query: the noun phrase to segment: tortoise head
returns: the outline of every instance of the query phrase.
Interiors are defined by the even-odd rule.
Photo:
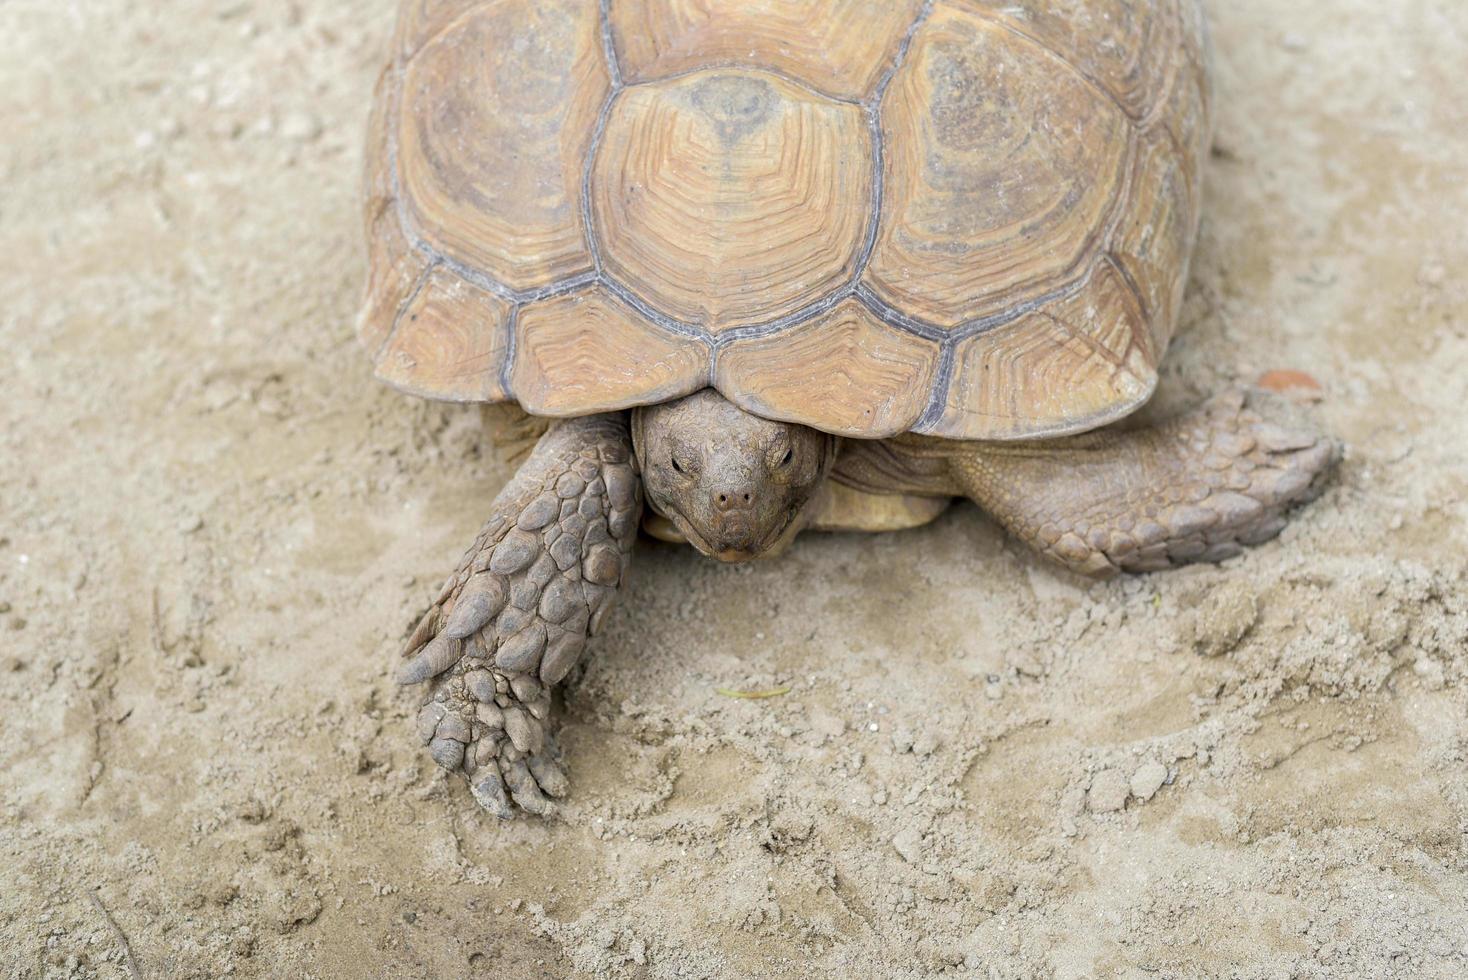
[[[679,400],[638,409],[633,414],[633,435],[648,502],[702,553],[728,563],[777,554],[804,525],[812,502],[836,457],[836,438],[803,425],[768,420],[744,411],[713,390],[706,389]]]

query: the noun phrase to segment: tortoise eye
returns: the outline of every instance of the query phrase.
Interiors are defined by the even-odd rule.
[[[685,472],[683,468],[680,464],[676,456],[670,456],[670,462],[673,470],[680,474],[684,474]]]
[[[793,448],[788,448],[782,457],[778,465],[782,468],[789,465],[793,460]]]

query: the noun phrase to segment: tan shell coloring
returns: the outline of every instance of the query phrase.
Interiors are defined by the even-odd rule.
[[[1210,107],[1205,28],[1196,0],[406,0],[371,122],[365,204],[371,270],[358,330],[383,380],[413,394],[458,401],[516,401],[533,414],[566,417],[656,403],[712,386],[748,411],[862,439],[913,431],[958,439],[1019,439],[1084,431],[1125,415],[1147,399],[1175,324],[1196,231]]]

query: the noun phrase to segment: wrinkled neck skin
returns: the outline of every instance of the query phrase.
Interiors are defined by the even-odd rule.
[[[632,416],[632,434],[649,506],[669,521],[702,553],[725,562],[739,562],[778,555],[810,520],[812,507],[840,448],[837,438],[802,425],[771,421],[748,413],[709,388],[674,402],[636,409]]]

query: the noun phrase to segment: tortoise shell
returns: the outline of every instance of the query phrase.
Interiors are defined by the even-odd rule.
[[[910,431],[958,439],[1020,439],[1082,431],[1121,417],[1148,399],[1175,323],[1196,230],[1210,105],[1206,33],[1197,0],[406,0],[370,127],[366,214],[371,270],[359,331],[383,380],[412,394],[457,401],[515,401],[536,416],[574,416],[666,401],[711,385],[747,411],[852,437],[879,438]]]

